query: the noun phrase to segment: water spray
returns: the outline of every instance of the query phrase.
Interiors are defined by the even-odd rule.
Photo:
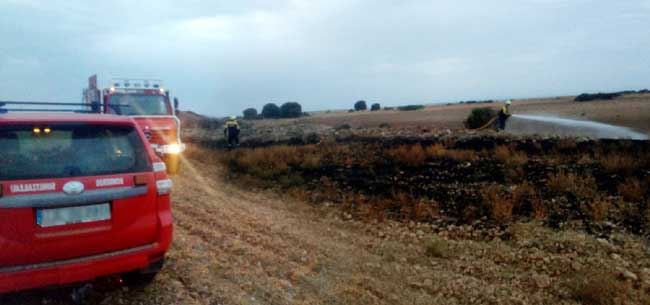
[[[597,122],[571,119],[545,115],[534,115],[514,114],[508,121],[506,130],[512,133],[527,134],[540,134],[554,136],[582,137],[604,139],[621,139],[644,140],[650,139],[648,135],[633,130],[629,128]]]

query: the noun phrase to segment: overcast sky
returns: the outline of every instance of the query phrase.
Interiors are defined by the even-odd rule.
[[[111,77],[159,77],[181,102],[181,108],[215,116],[238,114],[246,107],[260,108],[267,102],[299,101],[305,110],[350,108],[359,99],[390,105],[444,102],[462,100],[551,96],[596,91],[650,88],[650,0],[492,0],[439,1],[363,0],[282,0],[174,1],[0,0],[0,99],[23,100],[79,101],[88,76],[96,72],[103,87]]]

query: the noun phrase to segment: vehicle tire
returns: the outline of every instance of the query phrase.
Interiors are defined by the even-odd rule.
[[[164,258],[151,264],[147,268],[126,273],[121,276],[122,279],[125,285],[134,288],[142,288],[150,284],[155,278],[158,273],[162,268],[164,264]]]
[[[178,173],[180,168],[180,154],[165,154],[163,158],[167,169],[167,173],[171,175],[174,175]]]

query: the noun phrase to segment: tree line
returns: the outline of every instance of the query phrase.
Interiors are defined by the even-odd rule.
[[[302,106],[296,102],[287,102],[279,106],[274,103],[268,103],[263,106],[260,114],[256,108],[248,108],[243,111],[243,119],[267,119],[290,118],[295,118],[303,116],[308,116],[308,113],[302,111]],[[351,112],[358,111],[364,111],[368,110],[368,105],[365,100],[360,100],[354,103],[353,109],[348,110]],[[425,107],[422,105],[408,105],[396,107],[398,110],[407,111],[419,110]],[[372,103],[369,110],[372,111],[378,111],[383,109],[379,103]],[[384,110],[393,110],[393,107],[384,107]]]
[[[253,108],[248,108],[243,111],[243,115],[244,119],[255,119],[270,118],[274,119],[281,118],[295,118],[308,115],[302,111],[302,107],[299,103],[295,102],[287,102],[279,106],[274,103],[268,103],[263,106],[261,113],[258,114],[257,109]]]

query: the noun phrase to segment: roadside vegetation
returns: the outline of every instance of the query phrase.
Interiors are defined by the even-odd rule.
[[[650,263],[647,257],[647,239],[650,235],[650,143],[637,141],[575,141],[571,139],[517,139],[482,137],[447,137],[428,141],[403,139],[379,139],[340,143],[325,140],[311,145],[279,145],[230,151],[197,149],[188,150],[188,158],[222,165],[227,180],[253,191],[274,190],[278,195],[312,203],[327,210],[335,208],[338,222],[365,223],[364,228],[383,242],[379,248],[385,264],[413,265],[421,271],[436,266],[486,281],[508,283],[502,294],[491,295],[466,279],[455,283],[459,286],[439,301],[455,297],[468,302],[466,291],[481,290],[481,303],[518,303],[509,296],[526,291],[520,297],[533,303],[562,302],[569,304],[650,304]],[[434,282],[447,283],[452,280],[437,272],[435,276],[423,277],[408,285],[435,294],[440,292]],[[405,259],[403,250],[393,251],[385,247],[397,241],[405,241],[417,250],[416,255]]]
[[[247,184],[293,192],[313,202],[329,202],[341,205],[353,216],[370,219],[382,219],[389,218],[404,221],[432,221],[442,218],[452,223],[471,224],[481,219],[495,226],[505,225],[519,221],[538,220],[553,228],[560,228],[567,225],[580,226],[597,235],[614,227],[650,237],[650,162],[648,156],[650,149],[646,142],[586,142],[578,143],[567,140],[526,141],[495,144],[488,138],[471,138],[466,140],[449,139],[436,143],[390,145],[382,142],[340,144],[328,143],[294,146],[283,145],[251,149],[244,149],[221,154],[219,160]]]

